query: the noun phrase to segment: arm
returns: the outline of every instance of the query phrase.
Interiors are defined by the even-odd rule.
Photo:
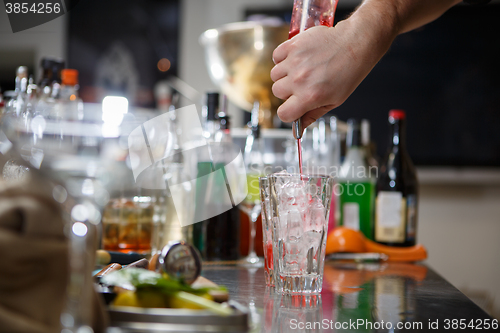
[[[348,19],[340,22],[333,28],[321,27],[314,27],[305,31],[277,47],[273,54],[273,59],[276,65],[271,72],[271,78],[275,81],[272,92],[279,98],[286,100],[278,109],[278,115],[284,122],[290,122],[302,117],[303,126],[306,127],[330,110],[342,104],[368,74],[387,51],[397,35],[419,27],[436,19],[452,6],[462,0],[365,0]]]

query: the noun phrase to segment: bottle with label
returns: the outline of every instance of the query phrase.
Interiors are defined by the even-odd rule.
[[[361,231],[368,239],[373,239],[373,224],[374,196],[377,170],[376,167],[370,166],[366,157],[366,152],[361,140],[361,132],[359,122],[353,119],[348,120],[347,149],[346,156],[340,170],[337,189],[337,193],[339,197],[340,217],[340,224],[348,228]]]
[[[398,246],[415,246],[416,236],[417,210],[418,194],[418,183],[415,169],[406,148],[406,116],[404,110],[391,110],[389,113],[389,122],[391,130],[390,141],[390,145],[381,167],[376,190],[375,224],[374,233],[374,240],[382,244]]]

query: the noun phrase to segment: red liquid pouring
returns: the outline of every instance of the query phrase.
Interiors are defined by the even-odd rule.
[[[302,164],[302,154],[301,139],[297,139],[298,149],[299,168],[300,175],[302,180],[303,169]]]

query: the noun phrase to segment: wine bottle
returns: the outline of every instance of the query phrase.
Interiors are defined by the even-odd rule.
[[[376,189],[375,237],[375,241],[386,245],[403,246],[415,246],[416,234],[418,191],[418,183],[415,169],[406,148],[406,113],[402,110],[391,110],[389,113],[389,122],[391,130],[390,141],[389,147],[381,167]]]
[[[367,161],[365,148],[363,147],[361,139],[361,132],[359,122],[353,119],[348,119],[348,131],[347,142],[348,148],[346,156],[340,170],[338,185],[338,190],[340,210],[340,225],[356,230],[360,231],[369,239],[373,239],[373,224],[374,194],[376,171],[375,167],[370,167]]]

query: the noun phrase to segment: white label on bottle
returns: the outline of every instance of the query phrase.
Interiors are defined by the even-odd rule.
[[[375,279],[375,290],[376,320],[378,321],[391,322],[395,327],[401,319],[401,315],[405,310],[403,301],[404,299],[405,285],[404,279],[399,277],[394,277],[380,276]]]
[[[355,230],[359,230],[360,228],[359,208],[359,204],[357,203],[344,203],[343,208],[343,212],[344,226],[351,229]]]
[[[376,200],[375,229],[375,240],[383,242],[404,242],[405,238],[405,225],[406,205],[406,201],[401,192],[394,192],[382,191],[378,193]]]
[[[416,196],[414,195],[408,195],[407,200],[407,225],[406,227],[407,239],[412,240],[414,240],[416,235],[416,229],[417,209]]]

